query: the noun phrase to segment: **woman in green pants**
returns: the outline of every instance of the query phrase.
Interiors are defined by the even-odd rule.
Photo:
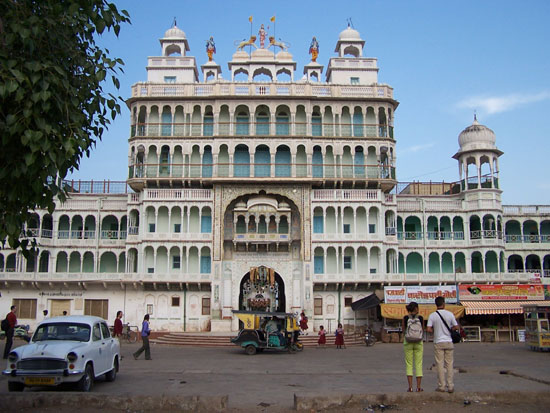
[[[404,351],[406,368],[406,372],[408,383],[408,392],[413,392],[413,365],[416,376],[417,392],[422,392],[421,382],[422,380],[423,342],[424,322],[423,317],[418,315],[419,309],[417,302],[411,302],[406,307],[408,314],[402,319],[402,330],[404,333]]]

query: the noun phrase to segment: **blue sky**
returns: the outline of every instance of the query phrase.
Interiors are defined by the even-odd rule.
[[[104,35],[99,42],[125,61],[125,73],[120,76],[122,97],[129,98],[131,85],[146,78],[147,57],[161,55],[159,40],[177,17],[177,26],[186,33],[191,50],[188,54],[196,57],[198,66],[206,62],[205,41],[212,35],[216,41],[217,53],[213,59],[222,66],[222,77],[229,78],[227,64],[235,50],[234,42],[250,35],[249,15],[253,16],[253,29],[256,33],[261,23],[271,26],[270,17],[276,15],[276,37],[290,43],[290,51],[297,63],[296,80],[302,76],[303,66],[309,62],[308,47],[312,36],[316,36],[320,44],[319,62],[326,67],[335,47],[339,34],[347,25],[346,20],[351,17],[355,28],[366,42],[363,55],[378,58],[379,82],[391,85],[400,104],[395,114],[395,136],[397,144],[397,177],[399,181],[455,181],[459,179],[457,162],[450,157],[458,150],[458,134],[473,121],[473,111],[477,111],[478,120],[496,133],[497,145],[504,153],[500,160],[500,177],[504,204],[550,204],[549,152],[550,128],[550,1],[465,0],[459,1],[366,0],[354,1],[281,1],[273,2],[251,1],[147,1],[121,0],[114,3],[130,12],[132,24],[123,27],[119,39],[111,34]],[[130,112],[124,107],[122,116],[118,117],[88,158],[84,158],[72,178],[86,180],[126,180]]]

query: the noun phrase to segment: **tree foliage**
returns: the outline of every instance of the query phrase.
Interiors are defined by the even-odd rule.
[[[98,46],[96,38],[107,30],[118,36],[122,24],[130,22],[128,13],[105,0],[0,0],[0,117],[0,240],[7,240],[12,249],[21,245],[25,251],[29,241],[21,231],[34,208],[46,208],[52,213],[56,196],[63,201],[67,196],[61,182],[68,172],[78,168],[80,160],[85,154],[89,156],[91,149],[120,111],[120,98],[103,90],[104,82],[110,80],[117,90],[120,86],[116,75],[122,71],[123,61],[109,56],[109,51]]]

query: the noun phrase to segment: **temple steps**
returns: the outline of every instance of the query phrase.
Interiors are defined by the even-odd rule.
[[[228,347],[235,345],[229,341],[238,334],[234,333],[224,335],[204,333],[166,332],[168,333],[161,333],[154,338],[150,339],[150,343],[160,344],[186,346],[215,347]],[[318,338],[316,332],[313,332],[308,335],[303,335],[299,337],[305,347],[316,347]],[[345,346],[351,346],[364,345],[362,336],[356,335],[349,335],[345,337]],[[334,344],[334,335],[327,335],[327,347],[332,347]]]

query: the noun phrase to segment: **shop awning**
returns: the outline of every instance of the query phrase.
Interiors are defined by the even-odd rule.
[[[467,315],[481,315],[504,314],[522,314],[523,312],[522,305],[535,305],[540,302],[534,301],[464,301],[461,303],[464,307]]]
[[[351,304],[351,307],[353,311],[367,310],[371,308],[377,307],[380,303],[380,299],[375,295],[377,294],[371,294],[371,295],[356,301]]]
[[[381,308],[381,313],[382,317],[392,319],[401,319],[408,314],[406,308],[406,304],[380,304]],[[437,309],[435,305],[431,304],[419,304],[419,314],[426,320],[432,312],[433,312]],[[462,305],[458,305],[446,304],[445,309],[452,312],[455,316],[456,320],[460,318],[464,315],[464,308]]]

